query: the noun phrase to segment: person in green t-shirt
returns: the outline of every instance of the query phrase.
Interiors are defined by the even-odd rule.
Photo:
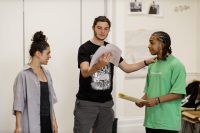
[[[148,47],[151,54],[157,56],[157,61],[154,63],[149,65],[145,88],[144,90],[145,94],[142,98],[146,101],[135,104],[138,106],[141,107],[145,106],[145,116],[144,125],[146,128],[146,133],[178,133],[181,127],[181,101],[186,93],[186,73],[184,65],[174,56],[172,54],[171,45],[171,41],[170,36],[166,33],[162,31],[157,31],[159,32],[154,32],[151,36],[149,41],[150,43]]]

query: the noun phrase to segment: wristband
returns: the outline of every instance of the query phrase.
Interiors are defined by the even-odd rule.
[[[157,97],[158,102],[160,105],[160,99],[161,98]]]

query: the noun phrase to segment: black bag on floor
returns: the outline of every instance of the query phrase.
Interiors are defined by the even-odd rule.
[[[198,102],[195,101],[200,99],[196,99],[198,98],[198,95],[200,95],[200,81],[194,81],[192,82],[191,83],[187,85],[186,90],[186,101],[182,106],[182,107],[191,108],[195,108],[195,111],[200,104],[200,101]]]

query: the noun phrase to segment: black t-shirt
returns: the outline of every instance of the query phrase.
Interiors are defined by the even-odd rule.
[[[82,75],[80,70],[79,79],[79,90],[76,96],[77,96],[78,99],[83,100],[91,101],[96,102],[100,102],[102,103],[113,99],[111,94],[113,86],[113,82],[114,66],[112,63],[110,63],[104,67],[100,70],[97,71],[97,72],[90,76],[85,78]],[[94,44],[90,41],[87,41],[87,42],[83,44],[79,47],[78,56],[78,66],[80,69],[80,64],[85,61],[89,62],[90,63],[92,57],[96,51],[100,46]],[[123,58],[120,58],[120,64],[123,60]],[[109,43],[105,42],[104,41],[104,45],[106,45]]]

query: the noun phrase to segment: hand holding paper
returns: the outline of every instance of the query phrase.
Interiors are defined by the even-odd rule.
[[[90,64],[90,68],[95,64],[96,64],[101,56],[103,56],[103,54],[107,53],[111,53],[112,57],[111,56],[110,62],[114,64],[116,66],[120,65],[119,64],[119,62],[121,55],[122,51],[115,45],[111,44],[107,44],[106,46],[102,46],[96,51],[91,60]]]
[[[111,58],[112,58],[112,54],[110,53],[104,53],[98,60],[98,62],[96,64],[96,68],[99,69],[103,68],[104,67],[109,63]]]
[[[120,93],[118,94],[119,98],[120,98],[131,101],[137,103],[139,103],[145,101],[145,100],[133,97],[126,95],[122,93]]]

